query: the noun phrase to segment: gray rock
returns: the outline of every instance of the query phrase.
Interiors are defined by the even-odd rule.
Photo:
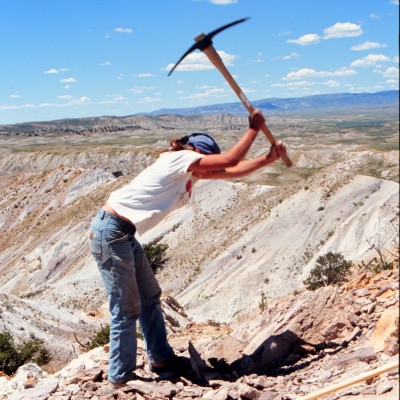
[[[370,363],[378,358],[377,357],[375,350],[371,347],[367,347],[351,352],[351,353],[341,357],[333,363],[334,365],[347,366],[361,361],[363,362]]]
[[[385,393],[389,392],[393,390],[393,385],[391,382],[385,381],[381,381],[383,382],[379,382],[376,389],[376,394],[381,395]]]
[[[52,394],[57,390],[59,383],[58,379],[54,378],[48,378],[45,383],[39,385],[33,388],[28,389],[20,391],[9,396],[9,400],[46,400]]]
[[[208,391],[205,392],[201,398],[201,400],[227,400],[228,398],[228,390],[224,388],[219,388],[219,389]]]

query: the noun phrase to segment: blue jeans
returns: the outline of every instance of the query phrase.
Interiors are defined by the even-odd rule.
[[[136,369],[137,335],[136,323],[138,319],[141,327],[148,356],[150,362],[162,361],[172,357],[174,353],[168,342],[165,324],[160,304],[161,290],[141,245],[135,238],[133,226],[116,216],[100,210],[92,222],[89,234],[89,246],[98,266],[108,297],[111,317],[110,326],[110,347],[108,380],[112,382],[124,382],[132,378],[132,371]]]

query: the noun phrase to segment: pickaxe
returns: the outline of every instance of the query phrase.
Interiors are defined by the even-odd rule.
[[[216,68],[219,70],[233,90],[239,98],[250,114],[254,111],[254,108],[248,99],[232,76],[224,64],[221,58],[213,46],[212,38],[220,32],[232,26],[247,20],[249,18],[243,18],[223,26],[211,32],[207,35],[203,33],[195,37],[194,39],[196,43],[190,47],[178,61],[168,74],[168,76],[170,75],[184,58],[193,51],[197,49],[202,51]],[[264,123],[261,129],[273,146],[277,142],[267,126]],[[281,157],[287,167],[291,167],[292,163],[287,154],[282,154]]]

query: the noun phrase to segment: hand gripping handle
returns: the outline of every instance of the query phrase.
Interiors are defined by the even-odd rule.
[[[221,58],[215,49],[212,45],[211,45],[202,50],[203,52],[215,67],[219,70],[238,97],[249,112],[251,114],[254,110],[254,108],[248,99],[232,76],[225,66]],[[261,129],[266,136],[270,143],[273,145],[277,142],[267,126],[264,123]],[[289,168],[293,165],[292,161],[289,158],[286,153],[281,155],[281,157],[286,166]],[[201,40],[204,34],[202,34],[193,39],[196,41]]]

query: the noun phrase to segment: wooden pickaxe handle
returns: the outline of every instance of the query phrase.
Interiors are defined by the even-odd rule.
[[[232,76],[226,67],[220,56],[212,45],[211,45],[202,50],[207,57],[214,66],[219,70],[238,97],[249,112],[251,114],[254,110],[254,108],[248,99]],[[264,133],[271,144],[276,144],[276,140],[265,123],[261,128]],[[287,154],[283,154],[281,157],[285,164],[288,168],[293,165]],[[201,34],[193,40],[197,41],[201,40],[204,34]]]
[[[338,391],[342,389],[356,384],[365,381],[374,377],[390,371],[394,369],[398,369],[400,361],[396,360],[392,362],[385,365],[364,373],[348,379],[337,384],[335,384],[300,398],[297,400],[315,400],[330,394]]]

